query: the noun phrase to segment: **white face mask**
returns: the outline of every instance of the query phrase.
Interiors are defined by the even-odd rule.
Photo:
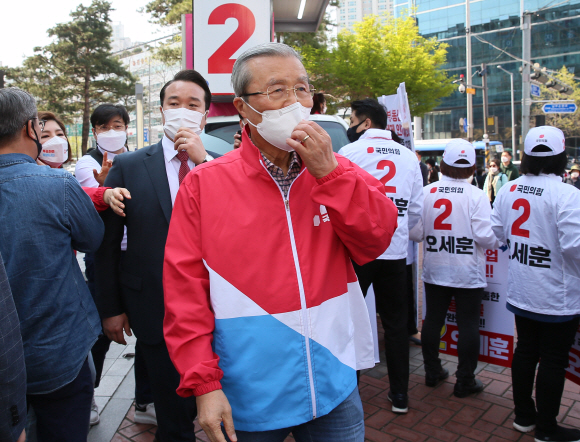
[[[262,120],[257,126],[247,119],[248,123],[257,128],[259,134],[268,142],[279,149],[290,152],[295,150],[286,143],[286,139],[290,137],[295,127],[303,120],[308,120],[310,115],[311,108],[307,108],[303,106],[298,102],[277,110],[267,110],[261,113],[256,110],[246,102],[251,109],[262,116]]]
[[[42,150],[39,156],[40,160],[53,168],[59,168],[68,158],[68,144],[67,140],[58,136],[54,136],[42,144]]]
[[[572,171],[571,176],[573,179],[577,179],[579,175],[579,172],[573,172]]]
[[[164,130],[167,136],[173,141],[177,132],[178,132],[181,127],[191,129],[198,135],[203,131],[200,127],[203,118],[207,112],[202,114],[202,113],[185,108],[178,108],[176,109],[167,109],[162,111],[165,119]]]
[[[118,151],[123,148],[127,139],[127,135],[125,131],[118,131],[111,129],[111,130],[96,135],[97,141],[98,146],[104,150],[113,153]]]
[[[490,167],[489,170],[492,174],[494,174],[498,172],[498,168],[496,167]]]
[[[511,161],[510,160],[508,157],[502,157],[501,159],[502,163],[507,164]]]

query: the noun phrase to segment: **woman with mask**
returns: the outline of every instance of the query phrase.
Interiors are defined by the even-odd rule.
[[[508,183],[508,178],[506,174],[501,171],[497,159],[493,159],[489,161],[489,172],[485,180],[483,188],[484,192],[487,194],[489,200],[492,205],[498,192],[502,186]]]
[[[61,168],[63,164],[72,160],[72,154],[66,133],[66,129],[63,123],[51,112],[39,112],[38,118],[45,121],[41,136],[42,150],[37,160],[40,165],[47,165],[53,168]]]
[[[570,173],[570,177],[566,178],[565,183],[570,184],[575,186],[575,187],[580,189],[580,181],[579,177],[580,173],[580,166],[576,164],[574,164],[571,168]]]
[[[428,158],[425,162],[428,168],[428,184],[431,184],[440,180],[440,172],[439,168],[436,163],[432,158]]]
[[[457,322],[459,335],[457,348],[459,361],[456,374],[457,379],[454,389],[454,396],[461,398],[483,390],[482,382],[475,378],[480,342],[479,331],[480,309],[484,289],[487,285],[485,271],[485,249],[496,249],[498,242],[491,228],[490,215],[491,209],[484,192],[468,182],[476,168],[474,146],[465,140],[454,140],[446,145],[441,164],[442,178],[440,182],[426,186],[423,191],[425,197],[423,211],[424,235],[423,250],[424,256],[422,277],[425,284],[426,316],[422,331],[422,348],[426,371],[425,382],[427,386],[433,387],[449,376],[448,370],[443,368],[439,356],[440,335],[451,300],[455,297]]]

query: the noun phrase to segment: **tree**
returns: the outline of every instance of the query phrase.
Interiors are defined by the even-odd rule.
[[[554,101],[566,99],[567,100],[573,100],[580,109],[580,87],[574,78],[574,74],[570,72],[564,65],[561,69],[551,76],[563,83],[572,87],[573,91],[572,95],[561,95],[558,91],[546,87],[542,87],[541,96],[541,100],[550,100]],[[557,127],[563,131],[566,137],[580,137],[580,112],[577,111],[573,114],[545,114],[546,118],[546,125]],[[542,108],[543,103],[533,105],[532,115],[544,115]]]
[[[152,18],[151,22],[164,26],[168,26],[181,24],[181,15],[192,13],[192,0],[151,0],[145,7],[145,11],[151,14]]]
[[[112,32],[110,16],[111,3],[104,0],[93,0],[90,6],[86,7],[81,4],[70,14],[72,21],[59,24],[48,30],[48,35],[55,38],[52,43],[44,47],[35,47],[35,54],[24,61],[23,67],[9,70],[9,76],[12,80],[12,84],[28,91],[36,97],[41,110],[49,110],[61,114],[67,122],[76,114],[82,114],[82,154],[86,153],[89,135],[89,119],[92,106],[106,101],[130,103],[134,90],[135,80],[118,59],[111,54],[111,38]]]
[[[345,29],[339,33],[335,47],[323,47],[318,49],[311,46],[305,46],[300,49],[306,67],[316,88],[330,94],[336,99],[335,106],[342,107],[349,107],[351,101],[371,97],[394,94],[399,84],[405,81],[412,115],[421,116],[436,107],[442,98],[451,94],[454,88],[446,73],[442,68],[446,61],[447,44],[437,42],[436,38],[426,39],[420,35],[414,18],[410,16],[399,17],[370,15],[354,25],[354,32]]]

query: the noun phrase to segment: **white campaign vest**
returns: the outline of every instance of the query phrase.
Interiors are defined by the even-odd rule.
[[[487,286],[485,271],[485,249],[496,249],[499,244],[491,228],[490,216],[491,212],[490,202],[483,191],[462,179],[452,179],[443,175],[441,180],[425,187],[423,217],[424,232],[423,251],[423,269],[422,278],[424,282],[443,286],[461,288],[479,288]]]
[[[368,129],[359,140],[342,148],[339,153],[384,183],[386,196],[390,198],[397,207],[399,212],[398,225],[387,250],[376,259],[393,260],[406,258],[409,238],[409,229],[413,227],[419,222],[422,211],[422,177],[417,157],[411,150],[393,141],[390,131],[377,129]]]
[[[508,285],[507,290],[508,302],[521,309],[532,312],[550,315],[580,315],[580,190],[571,185],[563,183],[557,175],[526,175],[508,183],[501,188],[494,202],[492,221],[493,230],[500,241],[509,247]]]

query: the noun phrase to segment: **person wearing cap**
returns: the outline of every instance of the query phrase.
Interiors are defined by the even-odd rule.
[[[574,186],[579,189],[580,189],[580,181],[579,177],[580,173],[580,166],[576,164],[575,164],[571,167],[570,174],[570,175],[565,181],[566,184],[570,184]]]
[[[507,175],[509,181],[513,181],[519,177],[519,172],[517,167],[513,164],[512,159],[512,155],[511,150],[507,149],[502,152],[501,157],[501,172]]]
[[[567,162],[563,132],[555,127],[541,126],[530,130],[525,140],[521,169],[523,176],[502,188],[496,197],[491,219],[493,231],[501,242],[509,247],[510,258],[508,270],[507,309],[514,313],[518,339],[512,362],[513,397],[515,408],[514,428],[521,432],[535,431],[535,441],[580,441],[580,430],[557,426],[557,420],[565,379],[565,371],[569,364],[569,352],[578,329],[580,310],[580,296],[577,289],[580,278],[580,191],[562,182],[560,177],[564,172]],[[532,397],[534,378],[536,379],[536,402]],[[536,367],[539,362],[539,368],[536,376]]]
[[[491,210],[488,198],[482,190],[470,184],[470,180],[476,168],[474,147],[464,139],[450,141],[446,146],[441,164],[442,180],[424,187],[423,223],[424,231],[423,254],[423,280],[425,284],[426,316],[422,331],[422,346],[426,375],[425,382],[427,386],[434,387],[449,375],[448,370],[442,367],[439,357],[440,331],[445,323],[446,313],[453,297],[455,298],[458,333],[458,363],[454,396],[461,398],[483,390],[483,384],[475,376],[480,344],[479,331],[480,307],[484,289],[487,285],[485,271],[485,250],[498,248],[498,242],[491,228],[490,217]]]

